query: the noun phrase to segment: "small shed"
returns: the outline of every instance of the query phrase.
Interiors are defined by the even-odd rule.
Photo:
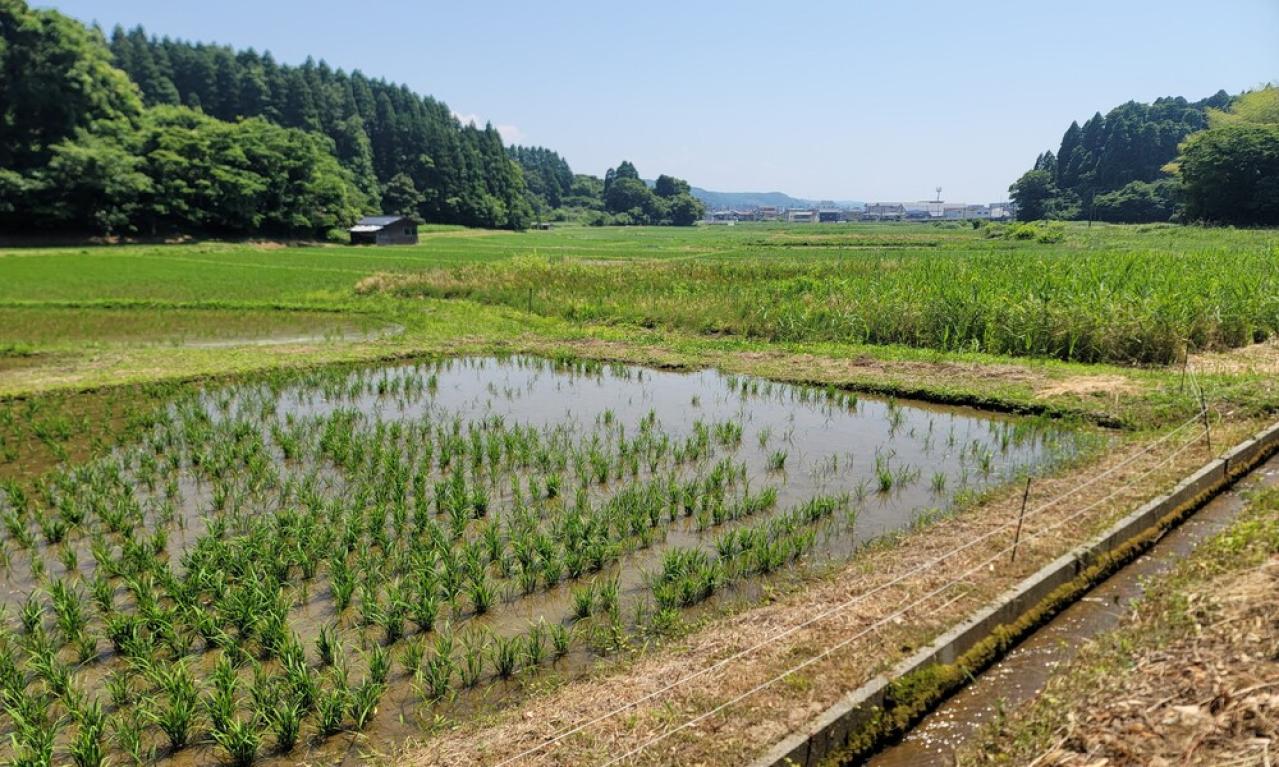
[[[372,216],[363,218],[354,226],[349,229],[351,245],[365,245],[418,244],[417,224],[410,218],[402,216]]]

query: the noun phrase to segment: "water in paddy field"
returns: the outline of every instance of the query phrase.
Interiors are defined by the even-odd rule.
[[[866,542],[942,514],[963,498],[1075,455],[1079,436],[1059,426],[965,409],[898,402],[709,371],[685,372],[517,357],[457,359],[423,364],[296,374],[264,384],[226,386],[178,402],[139,445],[59,478],[46,503],[89,512],[56,548],[35,542],[36,566],[24,554],[11,556],[5,601],[14,613],[43,572],[45,591],[72,566],[87,580],[104,554],[90,539],[104,529],[161,551],[161,577],[191,578],[192,568],[225,569],[230,587],[200,584],[200,604],[219,621],[229,612],[221,603],[264,578],[288,598],[288,626],[316,663],[315,640],[322,626],[334,625],[346,649],[353,682],[367,673],[369,652],[384,642],[378,611],[399,588],[412,603],[428,592],[441,603],[435,629],[420,633],[412,626],[388,645],[396,661],[377,714],[358,735],[351,723],[330,738],[306,736],[293,752],[272,754],[265,735],[264,758],[281,765],[302,760],[355,763],[422,733],[438,717],[461,717],[515,700],[544,672],[571,677],[671,618],[756,599],[766,584],[845,557]],[[490,665],[467,684],[456,667],[443,701],[425,701],[422,678],[399,668],[400,653],[408,642],[479,637],[490,649],[498,637],[527,640],[534,624],[573,631],[566,653],[506,680]],[[718,575],[713,589],[688,595],[689,580],[665,579],[678,552]],[[80,669],[90,689],[124,659],[107,651]],[[360,583],[348,606],[339,610],[337,567],[344,565]],[[206,742],[161,761],[204,763],[217,757]],[[206,677],[216,654],[195,640],[190,662]],[[106,548],[123,567],[137,567],[139,546]],[[492,586],[491,605],[479,610],[471,582]],[[132,610],[133,598],[117,586],[117,611]],[[582,592],[594,593],[590,616],[578,615]],[[261,560],[275,556],[273,576]],[[462,664],[459,640],[450,656]]]
[[[530,425],[540,430],[566,429],[587,437],[608,423],[633,432],[645,418],[653,418],[673,440],[690,437],[696,425],[741,424],[740,445],[724,452],[745,463],[752,483],[777,487],[780,509],[822,494],[851,494],[857,508],[856,541],[865,541],[909,525],[919,513],[945,509],[959,492],[980,491],[1073,452],[1072,434],[1065,430],[971,409],[881,399],[726,374],[715,371],[672,372],[622,365],[599,366],[586,373],[567,370],[544,360],[525,358],[470,358],[423,366],[399,367],[354,374],[347,382],[349,396],[333,398],[303,387],[281,392],[276,413],[280,417],[317,418],[352,407],[371,420],[478,423],[496,418],[510,425]],[[879,470],[886,470],[895,480],[889,492],[879,492]],[[783,470],[771,470],[769,460],[779,451],[786,454]]]

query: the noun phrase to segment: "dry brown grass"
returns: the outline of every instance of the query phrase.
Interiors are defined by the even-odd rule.
[[[1242,374],[1257,374],[1279,376],[1279,340],[1272,340],[1228,351],[1192,355],[1191,362],[1195,369],[1209,373]]]

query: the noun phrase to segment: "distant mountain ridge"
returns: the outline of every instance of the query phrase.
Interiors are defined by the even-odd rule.
[[[694,197],[702,201],[709,210],[748,209],[771,206],[779,208],[810,208],[818,206],[818,201],[793,197],[782,192],[722,192],[712,191],[697,187],[692,187],[691,192]],[[834,201],[837,206],[846,208],[860,207],[864,204],[859,201]]]

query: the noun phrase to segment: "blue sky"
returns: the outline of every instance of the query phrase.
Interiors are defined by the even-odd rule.
[[[797,196],[833,199],[925,199],[941,184],[946,200],[981,202],[1005,199],[1007,186],[1043,149],[1055,147],[1068,124],[1131,99],[1146,101],[1169,94],[1198,99],[1221,89],[1234,92],[1279,79],[1279,0],[1120,0],[940,2],[673,2],[447,2],[296,0],[66,0],[36,3],[103,26],[143,24],[150,33],[269,50],[282,62],[300,63],[308,54],[339,67],[397,81],[447,102],[456,113],[499,125],[508,141],[545,145],[560,152],[577,171],[597,174],[627,158],[648,178],[667,172],[720,191],[783,191]]]

